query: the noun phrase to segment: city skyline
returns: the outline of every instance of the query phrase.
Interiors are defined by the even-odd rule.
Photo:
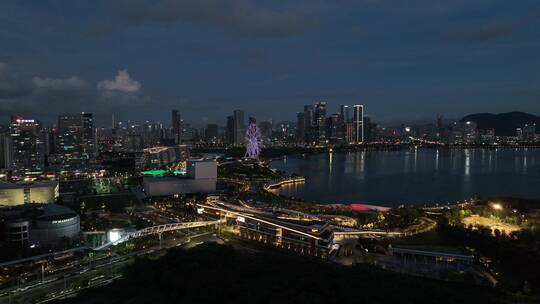
[[[249,0],[44,0],[40,1],[3,1],[0,6],[0,266],[0,304],[7,303],[386,303],[540,303],[540,81],[540,1],[458,0],[299,0],[285,1]]]
[[[222,123],[222,114],[232,109],[242,109],[261,120],[295,120],[296,109],[319,99],[334,104],[366,104],[370,110],[365,113],[383,124],[406,120],[425,121],[440,113],[449,118],[459,118],[468,114],[487,111],[497,113],[517,110],[539,114],[540,108],[536,87],[539,80],[537,54],[539,46],[534,34],[539,7],[534,1],[506,2],[433,1],[417,0],[413,6],[389,0],[349,2],[347,10],[332,3],[297,1],[280,7],[253,1],[233,1],[229,7],[217,2],[205,0],[194,6],[195,1],[169,1],[150,9],[145,2],[109,2],[57,4],[45,2],[35,5],[6,3],[0,15],[9,25],[0,35],[4,47],[0,52],[0,112],[4,121],[10,113],[40,117],[44,121],[55,121],[49,109],[62,108],[64,112],[94,112],[97,125],[109,125],[110,113],[118,115],[120,119],[166,121],[167,114],[162,109],[178,109],[191,124]],[[224,15],[211,13],[222,10]]]

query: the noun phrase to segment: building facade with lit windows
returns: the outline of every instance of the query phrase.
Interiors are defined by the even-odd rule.
[[[303,254],[326,258],[331,249],[333,242],[333,231],[330,225],[324,222],[308,221],[295,221],[278,218],[265,215],[255,215],[238,211],[219,205],[198,205],[199,212],[213,218],[226,219],[227,226],[232,227],[234,232],[239,236],[246,239],[257,241]]]
[[[93,115],[90,113],[71,113],[60,115],[58,119],[58,130],[56,143],[57,147],[57,153],[60,157],[62,165],[62,169],[67,170],[73,170],[86,169],[90,164],[95,155],[95,139],[93,125]]]
[[[362,105],[354,105],[353,108],[353,120],[352,118],[354,137],[354,143],[359,144],[364,142],[364,106]]]
[[[171,112],[171,122],[172,132],[173,138],[175,143],[178,144],[181,142],[181,133],[182,129],[181,120],[181,116],[179,111],[175,109],[174,108]]]
[[[56,181],[39,181],[31,183],[16,183],[0,182],[0,206],[12,206],[36,203],[43,204],[54,203],[57,199],[59,195],[59,183]]]
[[[267,218],[258,218],[237,216],[235,220],[235,224],[238,228],[241,237],[266,243],[272,244],[276,246],[303,254],[325,257],[328,253],[333,239],[333,234],[328,223],[294,223]]]
[[[12,152],[13,154],[12,141],[11,136],[9,132],[4,132],[0,131],[0,170],[8,170],[11,168],[12,164]]]
[[[316,102],[314,108],[314,130],[316,141],[320,144],[326,144],[328,139],[327,130],[327,120],[326,116],[327,108],[326,102]]]
[[[178,166],[178,169],[186,170],[185,169],[186,162],[189,157],[189,147],[185,145],[177,145],[175,146],[166,147],[164,146],[160,146],[149,148],[143,149],[143,166],[145,170],[152,170],[161,169],[167,167],[173,167]]]
[[[244,111],[240,110],[234,110],[233,115],[233,137],[234,135],[233,144],[236,145],[241,145],[244,143],[245,131],[246,126],[245,125]]]
[[[12,149],[11,160],[12,162],[11,167],[18,175],[33,174],[40,174],[43,172],[45,163],[45,147],[42,133],[41,132],[41,124],[36,120],[31,118],[20,116],[12,116],[10,126],[11,145]]]

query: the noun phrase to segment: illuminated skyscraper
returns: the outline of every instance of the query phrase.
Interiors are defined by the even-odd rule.
[[[345,138],[345,127],[343,122],[343,118],[341,113],[336,113],[328,117],[326,122],[327,128],[327,136],[329,143],[334,144],[340,144],[344,142]]]
[[[311,143],[313,142],[315,138],[314,133],[314,109],[313,105],[305,105],[304,108],[304,138],[306,142]]]
[[[12,142],[12,168],[16,173],[21,174],[41,173],[44,169],[44,143],[42,137],[40,124],[37,120],[20,116],[12,116],[10,127],[10,131]]]
[[[354,131],[354,143],[358,144],[364,142],[364,110],[363,105],[354,105],[353,108],[353,116],[352,120]]]
[[[90,113],[86,113],[71,113],[60,115],[58,119],[57,149],[57,153],[61,158],[64,169],[83,169],[88,166],[95,154],[95,149],[93,125],[93,115]]]
[[[161,145],[162,133],[162,124],[160,123],[154,123],[146,122],[146,124],[144,125],[142,134],[144,147],[148,148],[157,146]]]
[[[340,108],[340,112],[342,116],[344,123],[352,122],[351,121],[351,119],[349,107],[348,105],[341,105]]]
[[[315,137],[318,143],[322,144],[326,143],[327,139],[326,128],[326,102],[317,102],[315,105],[314,109],[315,109],[314,113],[315,133]]]
[[[172,110],[171,127],[172,125],[172,134],[176,144],[181,142],[181,133],[182,129],[181,122],[181,118],[180,114],[178,110]]]

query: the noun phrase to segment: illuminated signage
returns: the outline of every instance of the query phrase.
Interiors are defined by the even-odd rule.
[[[245,223],[245,218],[241,216],[237,216],[237,221]]]
[[[16,122],[19,123],[33,123],[36,121],[33,119],[17,119]]]
[[[74,218],[68,218],[70,219],[56,220],[52,221],[52,224],[58,224],[68,222],[74,220]]]
[[[197,213],[199,214],[203,214],[204,212],[204,208],[197,208]]]

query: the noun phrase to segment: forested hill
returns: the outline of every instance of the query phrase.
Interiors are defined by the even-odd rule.
[[[511,136],[516,134],[516,128],[522,128],[526,124],[535,124],[540,128],[540,117],[532,114],[521,112],[509,112],[507,113],[494,114],[488,113],[480,113],[467,115],[460,120],[463,121],[472,121],[476,123],[479,129],[494,129],[496,135],[503,136]]]

